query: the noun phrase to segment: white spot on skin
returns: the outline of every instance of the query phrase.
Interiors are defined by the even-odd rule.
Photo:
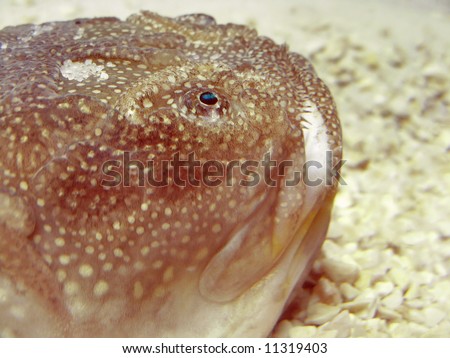
[[[84,34],[84,28],[80,27],[81,28],[78,28],[77,32],[73,38],[73,40],[78,40],[82,38]]]
[[[86,278],[91,277],[93,273],[93,267],[87,264],[84,264],[79,267],[79,273],[82,277]]]
[[[59,237],[55,239],[55,245],[58,247],[63,247],[65,244],[65,240],[63,238]]]
[[[119,248],[115,248],[114,251],[113,250],[115,256],[118,257],[123,257],[123,251]]]
[[[34,25],[32,26],[33,30],[29,32],[24,36],[19,37],[20,41],[24,42],[28,42],[34,37],[38,36],[43,33],[52,31],[54,27],[52,25],[48,24],[42,25]]]
[[[113,267],[112,263],[107,262],[107,264],[106,262],[103,266],[103,270],[106,272],[110,272],[113,268]]]
[[[219,233],[221,230],[221,225],[219,224],[215,224],[214,226],[213,224],[212,231],[214,233]]]
[[[163,277],[163,282],[167,282],[172,280],[174,275],[174,270],[173,266],[169,266],[164,272]]]
[[[70,262],[70,256],[68,255],[60,255],[59,257],[59,261],[61,264],[62,265],[68,265]]]
[[[109,288],[109,286],[107,282],[103,280],[99,280],[94,286],[93,292],[96,297],[100,297],[104,295],[108,292]]]
[[[163,230],[167,230],[170,229],[170,224],[168,223],[163,223],[162,228]]]
[[[58,271],[57,269],[57,278],[58,282],[62,282],[66,279],[67,275],[67,273],[63,270],[59,269]]]
[[[28,186],[27,182],[23,181],[21,181],[20,184],[20,188],[25,191],[28,190]]]
[[[104,66],[102,65],[96,65],[92,60],[88,59],[83,62],[73,62],[70,60],[66,60],[60,68],[60,72],[63,77],[69,80],[75,80],[81,82],[87,79],[92,76],[96,76],[98,80],[105,80],[109,78],[109,76],[104,70],[103,72]]]
[[[85,252],[88,254],[93,254],[95,250],[93,246],[88,246],[85,248]]]
[[[73,281],[68,281],[64,286],[64,291],[67,295],[71,296],[75,294],[79,291],[79,287],[78,283],[77,283]]]
[[[143,295],[144,291],[143,287],[140,281],[136,281],[134,284],[133,291],[133,295],[135,299],[141,299]]]
[[[153,104],[149,99],[145,98],[144,97],[143,104],[144,108],[150,108],[154,105]]]

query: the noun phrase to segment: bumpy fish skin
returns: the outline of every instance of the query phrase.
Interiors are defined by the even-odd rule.
[[[0,297],[0,336],[161,336],[264,336],[269,334],[286,303],[294,286],[303,280],[326,234],[337,183],[308,186],[304,179],[295,185],[285,185],[295,171],[303,173],[306,160],[325,163],[325,151],[331,152],[331,166],[339,162],[342,146],[339,120],[332,97],[307,60],[246,27],[232,24],[217,25],[212,17],[200,14],[169,18],[143,11],[123,21],[113,18],[79,19],[72,21],[10,27],[0,30]],[[179,185],[173,171],[166,172],[167,185],[158,186],[141,177],[141,165],[152,161],[156,173],[164,167],[164,162],[177,156],[186,161],[192,153],[202,163],[213,160],[223,165],[247,161],[262,162],[269,152],[271,161],[293,161],[283,174],[278,168],[259,167],[252,173],[227,168],[231,182],[205,182],[205,169],[195,169],[192,176],[201,181],[195,185]],[[269,175],[275,184],[262,181],[245,186],[238,181]],[[315,174],[323,179],[325,171],[319,168]],[[190,178],[184,167],[181,177]]]

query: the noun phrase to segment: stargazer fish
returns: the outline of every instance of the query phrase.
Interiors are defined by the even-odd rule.
[[[9,27],[0,30],[0,335],[30,337],[267,337],[282,313],[295,286],[303,281],[326,235],[337,184],[334,174],[342,153],[340,121],[330,92],[304,57],[245,26],[232,24],[220,25],[210,16],[198,14],[170,18],[144,11],[123,21],[115,18],[98,18]]]

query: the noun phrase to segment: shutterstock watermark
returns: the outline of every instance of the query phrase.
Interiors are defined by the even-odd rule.
[[[183,187],[189,186],[198,187],[202,186],[215,187],[223,185],[234,186],[239,177],[238,185],[246,187],[258,186],[262,181],[266,186],[277,187],[280,181],[287,187],[295,186],[301,183],[313,187],[324,185],[329,186],[333,185],[337,182],[341,185],[347,184],[339,173],[346,160],[340,160],[333,164],[333,151],[326,151],[325,164],[318,161],[306,161],[300,169],[293,160],[285,160],[281,161],[273,160],[270,153],[266,153],[261,160],[233,160],[224,162],[219,160],[210,160],[202,161],[197,158],[194,152],[189,153],[183,160],[178,152],[170,159],[141,161],[136,159],[132,159],[130,152],[124,152],[121,159],[110,160],[103,163],[101,186],[110,187],[122,186],[126,187],[135,186],[144,187],[149,185],[153,187],[165,187],[172,185]]]

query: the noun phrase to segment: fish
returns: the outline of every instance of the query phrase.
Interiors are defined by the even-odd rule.
[[[342,133],[336,106],[330,92],[306,58],[241,24],[219,24],[208,14],[191,14],[170,18],[146,10],[122,20],[108,17],[12,26],[0,30],[0,336],[11,337],[267,337],[292,297],[292,293],[305,279],[326,236],[338,183],[339,164],[342,157]]]

